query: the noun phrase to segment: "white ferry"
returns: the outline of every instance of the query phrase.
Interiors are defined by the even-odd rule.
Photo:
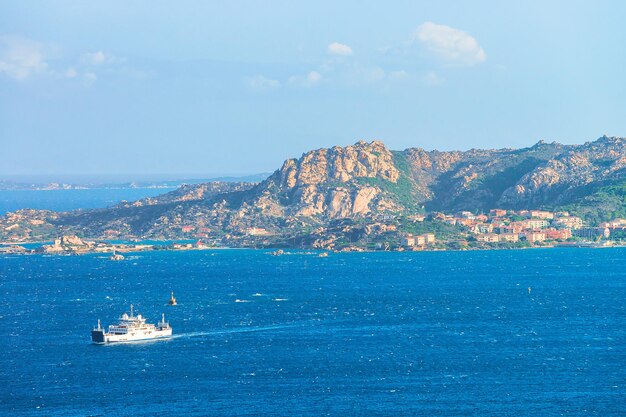
[[[169,324],[164,318],[164,314],[162,314],[162,319],[157,325],[146,323],[146,319],[139,314],[134,316],[133,306],[131,303],[130,310],[130,314],[124,313],[119,319],[118,325],[109,325],[108,331],[101,327],[100,320],[98,320],[97,327],[92,330],[91,334],[93,343],[101,344],[119,342],[129,342],[170,337],[172,334],[172,329]]]

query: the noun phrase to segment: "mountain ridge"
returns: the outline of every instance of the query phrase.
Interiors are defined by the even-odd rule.
[[[5,241],[21,237],[25,239],[42,238],[69,233],[96,238],[129,237],[174,238],[189,236],[184,230],[194,230],[193,236],[229,243],[245,240],[263,242],[267,236],[278,236],[284,240],[303,240],[303,236],[346,219],[373,224],[380,218],[437,211],[450,212],[466,211],[481,212],[496,208],[511,209],[530,209],[568,207],[593,216],[592,205],[607,216],[624,211],[626,203],[621,187],[626,183],[626,138],[603,136],[597,140],[580,145],[566,145],[541,141],[530,147],[518,149],[471,149],[467,151],[427,151],[418,147],[397,151],[390,150],[380,141],[359,141],[353,145],[318,149],[303,153],[301,157],[288,159],[266,179],[257,183],[234,183],[216,182],[184,186],[161,196],[101,209],[57,213],[33,210],[9,213],[0,220],[0,237]],[[608,209],[600,209],[607,187],[613,187]]]

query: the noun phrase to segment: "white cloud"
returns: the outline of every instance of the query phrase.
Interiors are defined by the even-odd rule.
[[[464,31],[447,26],[437,24],[430,22],[425,22],[416,29],[413,34],[412,42],[418,42],[430,52],[439,58],[451,64],[467,66],[472,66],[485,61],[487,57],[485,51],[481,48],[476,39]]]
[[[85,85],[91,85],[97,81],[98,77],[96,73],[91,71],[82,72],[73,67],[69,67],[64,73],[54,74],[56,75],[75,80],[80,81]]]
[[[44,45],[40,43],[24,38],[9,36],[2,36],[0,39],[0,73],[4,74],[12,78],[19,80],[23,80],[34,74],[45,72],[48,68],[48,64],[45,60],[44,53]]]
[[[112,64],[120,62],[119,58],[111,54],[105,53],[101,51],[91,52],[83,54],[81,58],[82,63],[90,65],[95,65]]]
[[[265,77],[261,75],[257,75],[252,77],[246,77],[245,80],[249,87],[255,90],[260,91],[264,91],[274,89],[280,87],[280,82],[276,80]]]
[[[317,84],[321,81],[323,77],[321,73],[317,71],[311,71],[304,76],[291,76],[288,80],[288,84],[292,85],[304,87],[311,87]]]
[[[345,44],[340,43],[336,42],[332,42],[334,43],[329,44],[327,48],[328,53],[332,55],[348,56],[353,54],[353,51],[351,47]]]
[[[55,80],[68,79],[80,81],[87,85],[91,85],[102,75],[108,75],[124,77],[143,78],[148,78],[151,74],[125,65],[125,59],[100,51],[71,56],[63,56],[59,47],[52,44],[39,42],[18,36],[0,36],[0,76],[6,76],[21,81],[31,78],[37,75],[44,76],[49,80]]]
[[[81,81],[85,85],[90,86],[98,80],[98,76],[95,72],[87,70],[82,72],[73,67],[69,67],[63,75],[67,78],[75,79]]]

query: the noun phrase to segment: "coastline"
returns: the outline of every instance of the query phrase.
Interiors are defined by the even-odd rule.
[[[247,250],[255,250],[271,252],[275,256],[291,255],[290,251],[304,251],[319,255],[323,253],[380,253],[384,252],[393,253],[449,252],[494,251],[553,249],[578,249],[582,248],[593,249],[622,248],[626,247],[626,243],[596,244],[591,243],[536,245],[524,247],[493,247],[439,248],[428,247],[417,250],[407,250],[401,247],[393,249],[381,250],[362,248],[352,248],[333,250],[314,248],[283,246],[253,247],[239,246],[190,246],[180,241],[166,240],[161,241],[155,240],[150,240],[151,244],[144,244],[140,241],[130,244],[98,241],[109,246],[80,250],[61,250],[53,252],[42,252],[36,250],[51,241],[0,242],[0,255],[43,255],[54,256],[107,255],[113,253],[134,254],[157,251],[161,252],[200,251]],[[10,251],[6,249],[23,247],[24,251]],[[41,245],[35,248],[27,248],[23,246]]]

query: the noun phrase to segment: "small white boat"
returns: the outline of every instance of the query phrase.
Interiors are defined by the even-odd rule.
[[[111,260],[116,261],[124,260],[126,258],[122,255],[115,252],[117,251],[114,250],[112,255],[108,258]]]

